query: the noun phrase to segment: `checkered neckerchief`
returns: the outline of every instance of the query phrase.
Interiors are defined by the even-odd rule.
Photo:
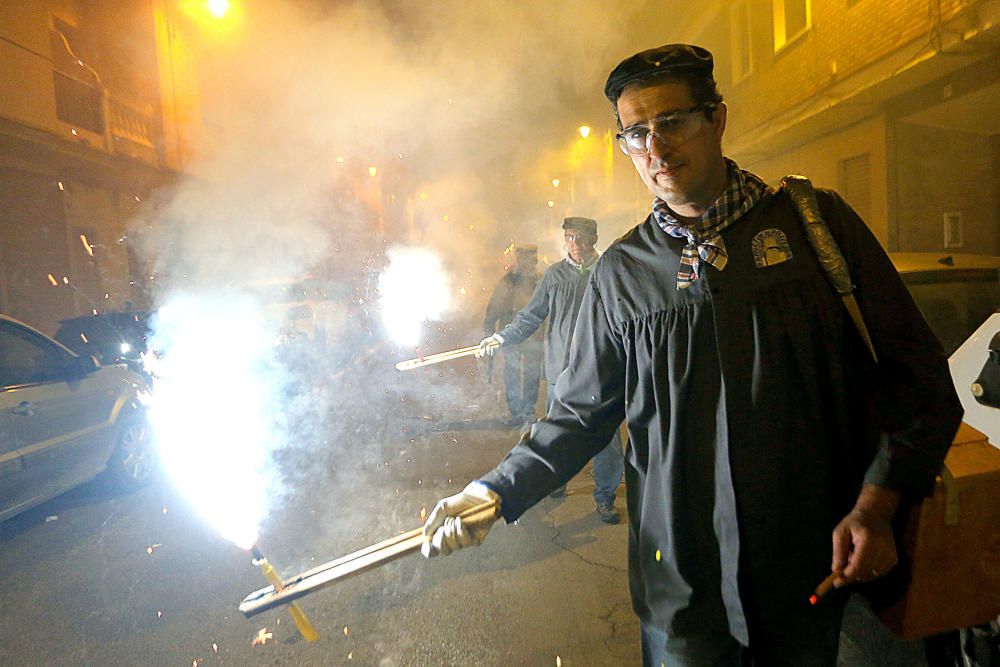
[[[737,221],[754,206],[766,189],[766,184],[756,175],[741,169],[733,161],[726,158],[728,177],[727,187],[710,208],[702,215],[700,220],[690,225],[683,225],[674,217],[667,204],[660,198],[654,199],[652,206],[653,217],[665,232],[677,238],[686,238],[688,242],[682,252],[676,283],[677,289],[683,289],[689,286],[699,277],[701,260],[722,271],[727,261],[727,255],[721,231]]]

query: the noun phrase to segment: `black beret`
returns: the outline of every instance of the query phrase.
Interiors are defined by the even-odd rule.
[[[690,73],[712,78],[713,72],[713,57],[709,51],[699,46],[684,44],[670,44],[638,53],[622,61],[609,75],[604,90],[606,96],[612,103],[616,103],[623,89],[631,83],[663,75]]]
[[[562,226],[563,229],[577,229],[589,232],[595,235],[597,234],[597,221],[592,219],[583,217],[568,217],[564,219]]]

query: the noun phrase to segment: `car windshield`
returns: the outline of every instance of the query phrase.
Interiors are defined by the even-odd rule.
[[[954,269],[938,271],[920,271],[901,274],[917,304],[944,348],[945,353],[950,356],[983,322],[991,314],[1000,308],[1000,269]]]

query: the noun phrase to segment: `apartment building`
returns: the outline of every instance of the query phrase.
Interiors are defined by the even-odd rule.
[[[171,182],[184,168],[196,121],[195,86],[190,82],[191,62],[185,56],[182,19],[171,16],[169,4],[148,0],[53,0],[0,3],[0,310],[50,332],[62,318],[97,310],[117,309],[129,302],[141,307],[147,270],[141,265],[130,239],[129,223],[153,191]]]
[[[773,183],[789,172],[809,175],[817,185],[838,189],[865,219],[888,250],[1000,254],[1000,2],[993,0],[735,0],[709,3],[686,16],[686,39],[707,45],[717,56],[717,76],[730,107],[726,152]]]

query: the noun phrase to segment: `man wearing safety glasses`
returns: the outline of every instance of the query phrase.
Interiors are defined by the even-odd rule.
[[[493,521],[461,522],[461,510],[487,499],[499,500],[501,515],[510,522],[575,473],[601,447],[624,417],[631,440],[625,464],[629,534],[629,569],[633,608],[639,616],[645,665],[835,665],[845,592],[838,590],[813,607],[806,600],[819,581],[832,574],[836,588],[881,577],[896,565],[897,553],[890,524],[902,496],[928,495],[961,417],[946,358],[883,251],[864,223],[834,191],[817,190],[819,207],[850,268],[877,364],[827,280],[787,190],[772,188],[722,155],[727,109],[713,79],[713,56],[702,47],[674,44],[636,54],[614,68],[604,87],[619,123],[618,141],[654,197],[649,217],[611,246],[596,264],[584,296],[577,330],[566,371],[559,376],[551,410],[493,471],[438,504],[425,525],[427,556],[482,542]]]

